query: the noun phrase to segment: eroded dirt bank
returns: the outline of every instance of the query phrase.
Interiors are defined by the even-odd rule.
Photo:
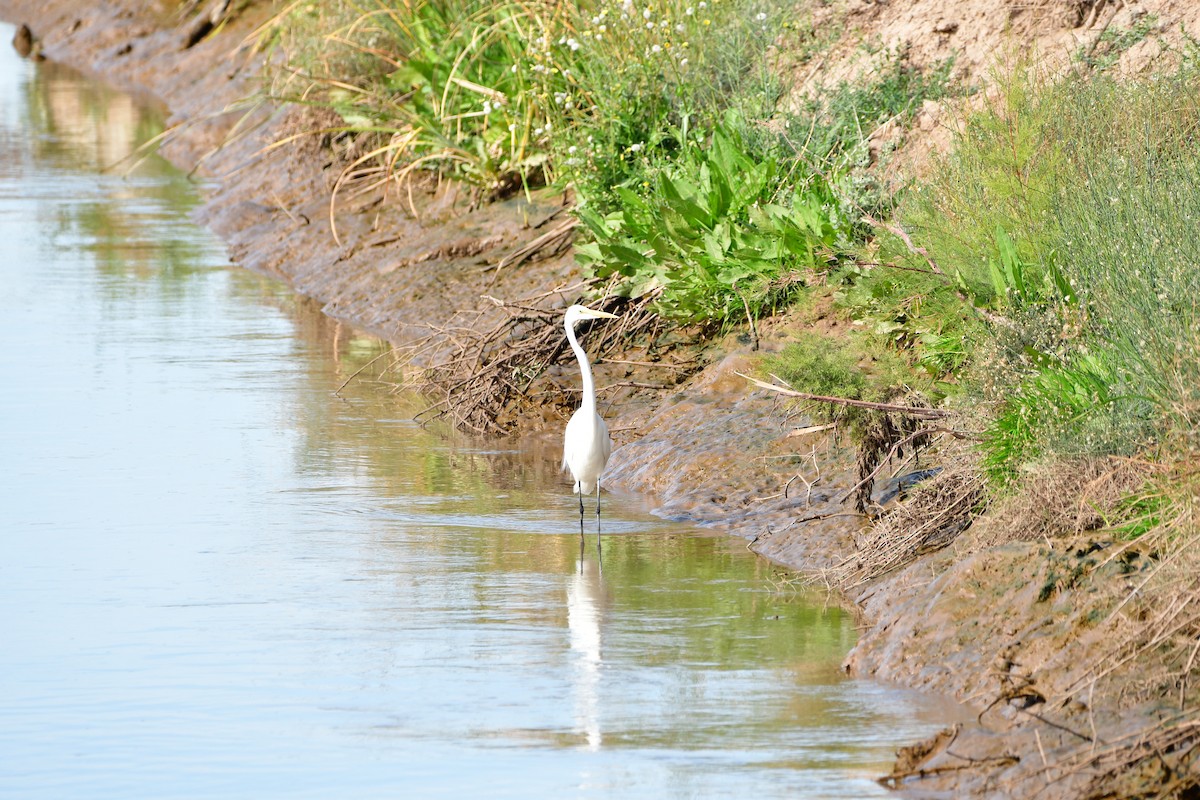
[[[269,146],[301,130],[291,111],[249,108],[241,102],[254,88],[254,55],[245,44],[256,20],[240,17],[189,47],[198,18],[177,16],[177,7],[120,0],[92,7],[59,0],[0,0],[0,18],[30,25],[48,56],[161,100],[182,125],[166,140],[165,155],[211,180],[201,219],[227,241],[234,261],[280,277],[336,315],[396,341],[418,338],[462,311],[489,313],[481,294],[514,300],[560,287],[566,300],[580,278],[569,253],[554,242],[528,260],[496,265],[548,230],[560,216],[562,198],[552,193],[470,209],[466,199],[444,189],[413,197],[419,220],[406,211],[407,204],[368,193],[340,204],[331,227],[328,198],[339,168],[316,137],[302,137],[285,147]],[[898,782],[911,789],[961,797],[1120,797],[1185,796],[1196,785],[1195,762],[1166,751],[1152,765],[1122,772],[1113,746],[1149,719],[1172,719],[1178,706],[1095,695],[1091,666],[1109,643],[1096,640],[1083,593],[1095,590],[1067,579],[1083,570],[1107,570],[1106,579],[1119,583],[1138,573],[1130,552],[1110,559],[1111,543],[1101,541],[1035,542],[980,548],[968,536],[948,549],[928,554],[905,569],[851,590],[869,628],[847,662],[852,672],[953,695],[981,713],[982,724],[953,732],[905,754],[897,768]],[[719,526],[753,541],[754,549],[792,568],[808,570],[837,566],[853,555],[856,522],[843,516],[853,457],[817,433],[788,436],[807,420],[789,420],[776,397],[749,388],[739,375],[751,365],[749,347],[733,338],[705,352],[706,368],[675,389],[639,401],[614,421],[620,443],[608,473],[618,489],[659,497],[663,513]],[[954,20],[928,36],[932,48],[961,28]],[[787,339],[786,326],[763,332],[767,349]],[[880,14],[872,3],[863,15]]]

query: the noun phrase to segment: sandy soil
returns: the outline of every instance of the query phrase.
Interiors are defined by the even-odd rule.
[[[315,138],[272,149],[266,146],[298,130],[293,111],[241,107],[254,82],[253,54],[241,45],[253,30],[254,19],[239,18],[215,36],[186,47],[195,19],[177,17],[178,4],[122,0],[86,5],[63,0],[0,0],[0,18],[30,25],[45,54],[165,103],[180,125],[162,150],[169,158],[211,180],[200,219],[225,239],[235,262],[279,277],[324,304],[326,312],[394,340],[417,338],[461,310],[487,309],[481,294],[518,298],[579,281],[569,253],[495,270],[498,260],[535,237],[563,200],[552,192],[474,209],[452,191],[427,191],[413,198],[417,219],[400,204],[371,193],[337,206],[337,238],[331,229],[328,198],[338,167]],[[951,695],[980,712],[980,724],[966,726],[901,754],[897,781],[912,791],[958,797],[1146,797],[1175,778],[1159,769],[1096,788],[1101,766],[1079,755],[1083,745],[1095,750],[1160,710],[1152,702],[1090,696],[1077,668],[1102,644],[1090,636],[1086,597],[1053,577],[1081,565],[1106,543],[1046,542],[979,548],[967,538],[882,580],[857,588],[849,599],[862,610],[865,633],[846,663],[848,671]],[[608,479],[614,489],[657,497],[663,514],[718,526],[751,540],[755,550],[790,567],[808,571],[837,564],[853,553],[856,522],[844,516],[853,459],[821,434],[788,435],[809,423],[736,375],[751,362],[748,345],[732,337],[704,353],[710,365],[684,385],[613,420],[623,445],[613,454]],[[851,76],[865,64],[858,43],[870,39],[891,47],[907,43],[917,64],[957,55],[956,70],[967,79],[982,79],[998,54],[1035,43],[1052,59],[1066,59],[1107,29],[1153,13],[1164,35],[1182,25],[1200,34],[1200,4],[1151,0],[999,3],[982,0],[912,0],[887,3],[856,0],[826,7],[846,31],[821,70],[797,84],[798,93]],[[895,166],[912,169],[948,140],[948,113],[930,103]],[[1150,38],[1124,54],[1120,68],[1134,72],[1150,65],[1162,45]],[[764,334],[765,348],[782,346],[789,334],[787,321]],[[1047,697],[1064,698],[1048,709]]]

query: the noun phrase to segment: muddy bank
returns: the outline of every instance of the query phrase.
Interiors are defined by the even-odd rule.
[[[254,89],[253,17],[237,17],[213,36],[193,41],[198,18],[178,16],[174,5],[146,8],[129,0],[81,10],[74,4],[0,0],[0,18],[29,24],[47,55],[162,101],[181,125],[165,140],[164,154],[208,181],[201,219],[227,241],[235,262],[278,277],[323,304],[327,313],[397,341],[417,339],[463,313],[490,313],[482,294],[514,300],[560,287],[565,301],[580,280],[570,254],[556,245],[515,263],[498,264],[543,233],[560,212],[563,198],[552,192],[476,207],[452,187],[431,187],[401,201],[372,192],[345,192],[330,217],[330,193],[340,166],[319,137],[301,137],[285,147],[270,147],[305,128],[294,111],[252,107],[242,102]],[[1095,760],[1140,721],[1173,712],[1168,704],[1092,695],[1086,667],[1106,645],[1091,634],[1089,583],[1064,583],[1060,577],[1081,570],[1110,570],[1112,581],[1127,580],[1118,560],[1099,565],[1112,545],[1102,541],[1023,543],[981,549],[967,539],[851,592],[868,629],[847,662],[851,672],[953,695],[980,713],[981,721],[912,752],[898,768],[898,781],[913,788],[965,796],[1103,797],[1105,762]],[[853,455],[819,432],[791,435],[809,424],[804,417],[791,418],[776,396],[749,389],[741,376],[752,360],[748,344],[732,336],[703,352],[708,366],[687,382],[619,411],[612,424],[622,446],[614,453],[608,479],[615,488],[660,498],[662,514],[721,527],[752,541],[755,550],[797,570],[830,568],[853,556],[857,523],[843,499],[853,484]],[[1167,753],[1158,772],[1132,776],[1110,796],[1129,796],[1168,785],[1195,765],[1171,762]],[[763,333],[765,348],[780,347],[789,337],[786,321]]]

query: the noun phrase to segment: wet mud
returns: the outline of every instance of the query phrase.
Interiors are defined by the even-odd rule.
[[[541,234],[564,201],[553,191],[477,207],[453,187],[424,187],[410,199],[344,192],[330,215],[330,194],[340,168],[317,137],[302,137],[286,147],[270,146],[304,128],[292,110],[248,107],[241,101],[254,91],[255,54],[245,46],[258,20],[241,15],[210,36],[196,16],[180,17],[177,3],[146,4],[125,0],[93,5],[56,0],[0,0],[0,19],[29,25],[41,53],[165,104],[178,126],[167,136],[161,152],[204,182],[206,202],[198,218],[225,239],[234,262],[279,277],[322,304],[326,313],[398,342],[422,337],[462,312],[489,314],[483,295],[515,299],[563,286],[565,301],[580,277],[568,250],[498,268],[496,264]],[[1020,543],[976,550],[967,537],[944,550],[926,555],[906,568],[851,591],[848,600],[860,610],[865,632],[845,665],[849,672],[950,695],[979,713],[979,723],[964,725],[902,752],[890,784],[918,796],[1043,798],[1155,796],[1146,792],[1165,785],[1163,774],[1138,777],[1106,794],[1097,793],[1097,762],[1086,759],[1164,709],[1089,695],[1078,667],[1105,645],[1090,635],[1089,603],[1068,586],[1044,592],[1054,570],[1091,556],[1087,543]],[[855,483],[854,454],[824,432],[802,432],[811,421],[788,410],[774,394],[752,388],[737,373],[751,368],[751,344],[729,336],[699,354],[708,365],[686,382],[616,412],[611,424],[618,440],[607,477],[611,489],[653,497],[664,516],[695,521],[744,537],[752,549],[790,568],[810,574],[851,559],[862,521],[843,498]],[[764,348],[781,347],[787,336],[787,321],[763,332]],[[1046,697],[1067,698],[1048,709]]]

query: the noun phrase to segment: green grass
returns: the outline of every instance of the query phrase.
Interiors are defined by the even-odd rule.
[[[1075,56],[1077,61],[1097,70],[1107,70],[1115,66],[1125,52],[1148,37],[1157,28],[1159,21],[1157,15],[1145,13],[1135,21],[1130,28],[1105,28],[1092,47],[1080,47]]]
[[[880,51],[874,68],[853,82],[842,81],[831,91],[809,101],[804,109],[791,120],[792,138],[811,157],[822,163],[834,164],[847,158],[857,158],[856,149],[880,126],[893,119],[909,121],[926,100],[940,100],[954,92],[950,77],[953,59],[945,60],[923,70],[912,63],[908,48],[902,47],[895,50]]]
[[[942,370],[993,410],[983,450],[991,476],[1001,485],[1015,480],[1024,465],[1037,460],[1090,455],[1196,451],[1200,426],[1200,244],[1195,233],[1200,217],[1200,96],[1194,67],[1185,66],[1179,74],[1121,82],[1102,74],[1047,80],[1031,63],[1019,64],[985,108],[967,118],[952,152],[936,162],[929,181],[904,197],[895,217],[944,274],[932,275],[928,260],[886,230],[861,260],[886,265],[841,272],[840,307],[925,365]],[[961,357],[946,357],[947,336],[959,342]]]

